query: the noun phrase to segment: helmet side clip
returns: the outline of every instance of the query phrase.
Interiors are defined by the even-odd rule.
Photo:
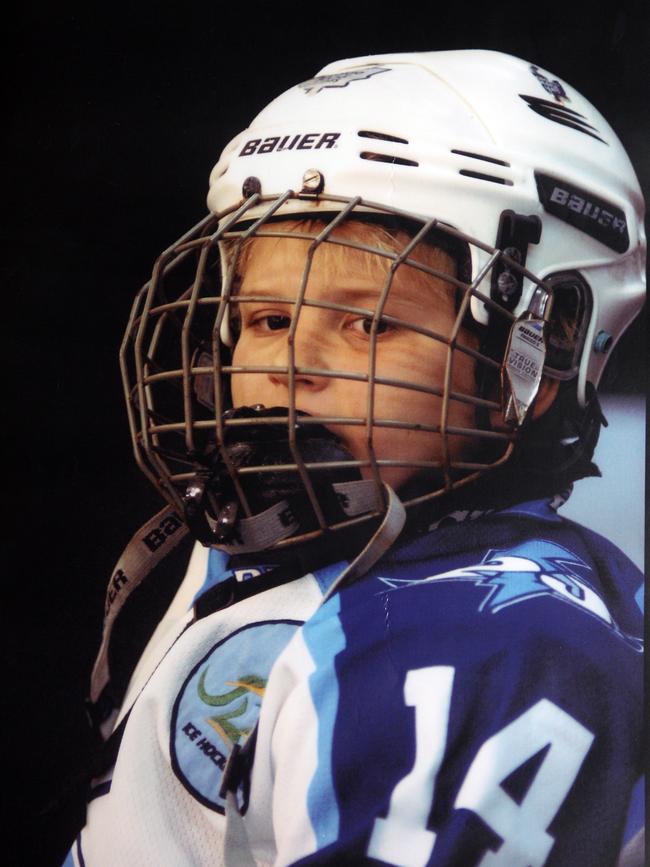
[[[494,358],[503,357],[501,376],[503,400],[503,418],[507,425],[521,428],[538,393],[546,351],[546,325],[550,314],[551,300],[549,293],[538,287],[535,291],[527,310],[512,323],[503,316],[491,314],[485,340],[486,353]],[[541,238],[542,222],[538,216],[518,214],[509,209],[501,212],[495,247],[503,253],[493,268],[491,283],[491,299],[508,312],[512,312],[518,305],[523,291],[523,273],[530,244],[538,244]],[[502,347],[507,344],[506,353],[502,356]]]
[[[509,311],[516,307],[521,297],[523,282],[523,276],[520,270],[512,268],[506,257],[523,268],[525,264],[529,245],[539,243],[541,237],[542,225],[540,218],[534,215],[527,216],[518,214],[511,210],[504,210],[500,216],[495,248],[504,252],[492,271],[491,298]]]

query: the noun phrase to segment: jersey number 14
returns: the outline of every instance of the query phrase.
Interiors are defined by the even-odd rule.
[[[547,830],[572,786],[594,738],[592,733],[551,701],[543,698],[483,743],[473,759],[453,806],[473,811],[503,839],[498,851],[488,851],[478,867],[543,867],[555,840]],[[454,667],[434,666],[408,671],[404,687],[405,704],[415,708],[415,762],[409,773],[398,782],[392,793],[387,817],[375,819],[367,851],[368,856],[398,867],[424,867],[432,856],[437,835],[426,827],[434,795],[437,775],[445,752],[454,673]],[[518,804],[500,785],[508,776],[546,746],[547,751],[534,779],[522,801]]]

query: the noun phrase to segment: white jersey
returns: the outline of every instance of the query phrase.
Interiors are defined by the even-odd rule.
[[[323,590],[312,574],[247,599],[192,623],[191,603],[199,576],[204,580],[209,552],[197,545],[185,582],[167,615],[152,638],[132,678],[116,728],[128,712],[128,719],[114,768],[105,778],[93,781],[85,826],[65,863],[85,867],[125,865],[222,865],[224,825],[224,799],[219,797],[220,780],[232,740],[250,729],[256,720],[266,679],[275,660],[299,626],[320,605]],[[224,696],[224,705],[215,709],[201,699]],[[241,694],[245,702],[244,713],[229,719],[229,711],[242,709]]]

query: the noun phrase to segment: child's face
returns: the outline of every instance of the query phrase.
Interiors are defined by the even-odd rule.
[[[295,364],[300,370],[295,376],[296,408],[314,416],[329,416],[359,420],[357,424],[334,423],[326,425],[339,436],[354,458],[366,462],[369,456],[365,423],[368,403],[367,382],[319,375],[313,369],[368,375],[371,318],[366,314],[304,305],[301,311],[295,337]],[[294,305],[270,300],[272,296],[295,299],[300,286],[308,243],[291,239],[258,238],[249,248],[242,271],[239,296],[266,296],[270,299],[238,304],[241,331],[233,354],[233,366],[288,366],[287,338]],[[367,255],[339,245],[335,256],[321,247],[316,251],[305,295],[306,302],[324,301],[373,311],[378,301],[390,262],[382,257]],[[384,323],[378,329],[376,376],[443,391],[448,347],[440,341],[405,328]],[[452,284],[408,266],[398,267],[383,313],[431,330],[449,338],[456,316]],[[411,466],[385,467],[381,470],[382,479],[397,490],[420,469],[418,462],[443,460],[443,438],[436,432],[375,426],[372,433],[376,459],[406,462]],[[440,395],[378,383],[375,389],[374,418],[439,426],[442,403]],[[284,372],[232,374],[232,405],[289,406],[288,377]],[[454,351],[450,391],[470,395],[475,394],[474,363],[466,353]],[[449,404],[448,426],[472,429],[475,425],[473,406],[452,399]],[[471,437],[449,436],[449,460],[467,460],[473,449]],[[435,251],[435,268],[454,275],[454,263],[443,251]],[[476,349],[476,336],[461,329],[459,343]],[[363,477],[371,477],[369,466],[361,469]]]

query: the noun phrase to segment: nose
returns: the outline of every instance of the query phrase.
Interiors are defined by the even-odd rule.
[[[268,375],[273,384],[288,387],[290,382],[289,369],[292,363],[296,369],[295,380],[296,388],[315,393],[324,390],[329,382],[329,378],[314,372],[322,370],[326,373],[331,369],[331,355],[332,349],[329,345],[327,326],[316,310],[308,310],[303,308],[295,331],[292,336],[289,331],[286,341],[282,341],[282,348],[279,353],[278,366],[286,366],[288,372],[275,372]]]

